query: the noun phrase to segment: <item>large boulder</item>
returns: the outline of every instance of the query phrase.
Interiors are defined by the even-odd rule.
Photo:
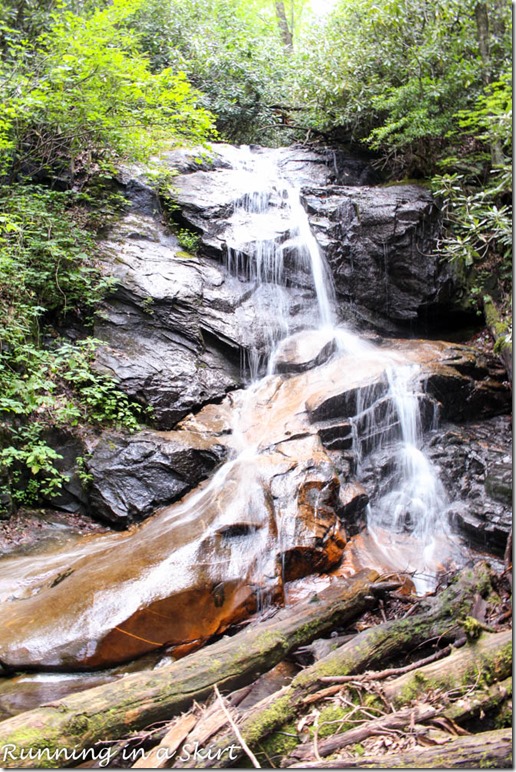
[[[95,334],[104,344],[98,348],[97,364],[100,370],[113,376],[127,394],[152,410],[153,421],[159,428],[169,429],[187,413],[208,402],[220,399],[230,390],[241,385],[240,362],[241,337],[232,311],[239,301],[231,287],[226,287],[220,267],[199,259],[182,251],[176,239],[161,223],[147,215],[130,212],[112,232],[107,243],[106,272],[117,280],[116,288],[105,303],[96,323]],[[215,287],[220,288],[218,304],[209,303]]]
[[[178,653],[199,644],[255,611],[265,599],[282,599],[284,579],[297,579],[314,570],[326,571],[337,565],[346,551],[348,536],[359,531],[367,504],[383,493],[383,481],[393,472],[394,434],[398,435],[392,370],[401,364],[413,400],[422,400],[427,425],[435,409],[434,397],[425,397],[421,387],[436,368],[446,377],[463,379],[472,395],[477,384],[499,393],[499,384],[484,374],[484,365],[467,348],[436,341],[391,341],[388,347],[365,347],[361,355],[339,351],[307,371],[270,375],[246,390],[233,391],[218,405],[211,404],[183,419],[173,433],[142,432],[129,438],[105,435],[89,463],[100,508],[128,520],[157,507],[155,515],[121,533],[94,535],[54,554],[25,555],[13,560],[0,582],[0,624],[4,630],[0,660],[9,667],[84,668],[106,667],[167,646]],[[484,473],[490,498],[506,495],[500,464],[508,464],[504,454],[495,464],[486,461]],[[183,493],[211,470],[227,449],[229,459],[194,489]],[[404,571],[406,555],[414,556],[414,542],[406,541],[401,558]],[[366,466],[373,453],[383,453],[383,462],[372,465],[369,477]],[[501,542],[501,532],[485,527],[487,549],[490,535]],[[14,593],[8,572],[15,572],[19,582]],[[385,561],[390,555],[388,547],[381,558],[377,549],[377,561]],[[489,409],[500,412],[500,402],[494,399]],[[303,348],[295,337],[292,348],[295,353]],[[446,557],[444,540],[439,562]],[[446,436],[436,450],[446,446]]]
[[[480,422],[470,422],[462,425],[446,424],[428,440],[427,452],[438,470],[452,502],[449,512],[454,526],[472,547],[503,557],[508,537],[512,527],[512,440],[511,421],[509,416],[500,416]]]
[[[87,463],[90,479],[89,490],[90,506],[96,517],[109,522],[118,527],[126,527],[129,523],[143,519],[158,509],[178,499],[210,474],[225,455],[224,445],[206,439],[196,433],[143,431],[127,437],[118,433],[106,432],[96,446]]]
[[[297,148],[268,149],[255,148],[252,154],[260,163],[260,176],[247,171],[242,152],[228,146],[214,145],[212,166],[189,164],[172,152],[167,159],[171,166],[177,165],[181,172],[175,181],[175,195],[179,204],[178,221],[200,232],[205,250],[213,256],[224,256],[228,246],[250,256],[255,248],[256,233],[287,243],[290,236],[281,197],[270,182],[274,174],[280,173],[287,183],[303,190],[303,203],[309,214],[312,227],[330,265],[342,310],[347,316],[372,323],[379,329],[391,332],[410,325],[412,329],[442,325],[442,314],[462,314],[461,307],[457,300],[457,282],[452,270],[436,253],[436,242],[441,230],[440,212],[429,190],[416,184],[378,185],[376,176],[365,159],[352,160],[345,154],[334,151]],[[270,208],[262,225],[250,238],[252,215],[244,223],[235,214],[235,203],[252,193],[266,193]],[[303,283],[302,273],[287,276],[290,283]]]

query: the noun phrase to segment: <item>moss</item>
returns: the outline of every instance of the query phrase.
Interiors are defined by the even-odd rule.
[[[395,703],[397,706],[409,703],[420,695],[423,690],[430,689],[431,681],[420,672],[416,670],[412,677],[395,698]]]
[[[476,618],[468,616],[461,624],[468,640],[474,640],[479,638],[483,630],[482,626]]]
[[[496,729],[508,728],[512,727],[513,716],[512,705],[505,703],[504,704],[496,717],[494,721],[494,725]]]
[[[246,726],[244,730],[244,735],[246,740],[251,746],[256,743],[263,737],[268,735],[278,728],[286,724],[291,719],[292,711],[289,693],[278,699],[278,700]]]
[[[252,648],[257,648],[261,654],[266,654],[280,646],[285,653],[289,647],[288,639],[283,635],[276,631],[265,631],[257,636],[256,641]]]
[[[352,747],[352,752],[359,757],[364,755],[365,753],[365,749],[359,742]]]
[[[327,737],[339,732],[345,731],[354,725],[346,723],[345,719],[349,712],[349,708],[345,708],[335,705],[329,705],[322,709],[319,716],[318,725],[318,736],[321,738]],[[312,726],[311,731],[314,731]]]
[[[268,762],[278,760],[282,757],[287,756],[290,752],[296,748],[299,743],[299,739],[297,735],[295,723],[285,724],[282,731],[276,731],[259,744],[258,750],[263,752]]]

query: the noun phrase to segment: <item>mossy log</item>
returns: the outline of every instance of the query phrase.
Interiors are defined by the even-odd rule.
[[[223,639],[176,662],[153,671],[131,674],[117,681],[75,694],[19,715],[0,723],[0,764],[6,768],[35,767],[56,768],[56,752],[67,748],[78,753],[102,739],[117,739],[158,721],[169,720],[198,701],[208,698],[216,684],[226,692],[246,685],[279,662],[293,649],[355,618],[371,605],[371,585],[379,576],[374,570],[364,570],[350,579],[336,583],[308,600],[280,611],[270,619],[250,626],[231,638]],[[37,762],[26,757],[30,751],[42,750]],[[11,749],[11,756],[1,752],[7,747]]]
[[[320,678],[326,676],[337,676],[358,673],[375,666],[384,666],[387,661],[430,640],[439,640],[443,645],[463,636],[461,624],[469,616],[477,595],[486,596],[491,592],[493,575],[488,565],[482,562],[471,569],[464,569],[450,586],[436,597],[427,600],[427,609],[406,619],[394,620],[366,630],[297,675],[288,686],[254,706],[241,717],[239,724],[240,732],[249,746],[254,750],[261,740],[291,720],[307,701],[311,694],[321,688]],[[231,740],[231,735],[227,733],[217,738],[215,747],[225,747]],[[206,766],[215,768],[223,766],[216,760],[207,762]]]
[[[388,733],[394,730],[402,730],[411,723],[422,723],[436,716],[438,712],[432,705],[418,705],[364,722],[344,732],[337,733],[332,736],[318,741],[317,748],[319,756],[325,757],[340,751],[343,747],[360,743],[372,735],[377,735],[383,732]],[[309,761],[313,758],[314,750],[314,740],[300,745],[290,754],[290,759],[300,761]]]
[[[512,677],[508,677],[502,681],[494,683],[486,688],[475,691],[452,703],[443,713],[445,717],[460,725],[487,713],[493,711],[499,712],[503,710],[508,701],[512,696],[513,686]]]
[[[411,769],[434,768],[444,769],[459,768],[470,769],[493,768],[512,769],[512,729],[500,729],[458,738],[437,747],[419,747],[412,750],[404,750],[402,754],[388,754],[373,756],[364,756],[357,758],[344,757],[327,761],[302,762],[294,765],[288,768],[316,769],[325,768],[346,769],[361,768]]]
[[[471,641],[465,646],[452,652],[447,658],[432,663],[384,683],[383,690],[385,696],[394,706],[401,706],[430,688],[453,689],[479,684],[485,686],[508,677],[512,669],[512,631],[508,630],[498,633],[484,633],[476,640]]]

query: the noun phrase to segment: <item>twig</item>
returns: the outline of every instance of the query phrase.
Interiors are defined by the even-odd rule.
[[[214,686],[214,691],[218,699],[230,725],[234,732],[237,739],[243,750],[247,755],[255,768],[262,768],[256,757],[250,749],[240,732],[236,724],[226,706],[218,688],[217,683]]]
[[[443,649],[423,659],[400,668],[392,668],[377,672],[371,671],[367,672],[362,675],[344,676],[322,676],[318,679],[323,683],[340,684],[359,681],[382,680],[391,676],[401,675],[431,663],[448,655],[451,651],[452,647],[449,645]]]
[[[318,762],[322,761],[321,757],[319,753],[318,745],[319,715],[319,711],[316,711],[315,715],[315,719],[313,729],[314,730],[313,737],[314,754],[315,758]]]

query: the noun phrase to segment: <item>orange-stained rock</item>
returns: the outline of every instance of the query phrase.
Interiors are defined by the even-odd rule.
[[[337,354],[326,363],[300,374],[270,376],[246,390],[226,397],[220,411],[212,405],[185,419],[175,432],[166,435],[167,442],[196,433],[196,444],[209,449],[211,441],[226,445],[231,459],[186,496],[124,533],[94,534],[56,550],[3,559],[0,575],[0,661],[15,667],[68,668],[109,666],[163,647],[185,651],[240,620],[271,600],[282,600],[284,580],[336,567],[344,551],[343,576],[368,564],[385,571],[416,570],[411,564],[412,547],[409,536],[384,533],[386,550],[362,533],[346,544],[345,526],[354,529],[369,496],[355,479],[354,445],[336,451],[322,445],[336,436],[344,443],[345,427],[354,410],[363,409],[371,395],[379,402],[372,414],[379,424],[388,416],[387,369],[393,362],[419,363],[422,368],[413,374],[419,384],[428,381],[433,397],[441,402],[448,414],[462,413],[488,392],[487,409],[500,410],[509,395],[467,349],[442,342],[390,341],[388,347],[370,348],[361,353]],[[368,423],[357,422],[354,429],[369,431]]]

